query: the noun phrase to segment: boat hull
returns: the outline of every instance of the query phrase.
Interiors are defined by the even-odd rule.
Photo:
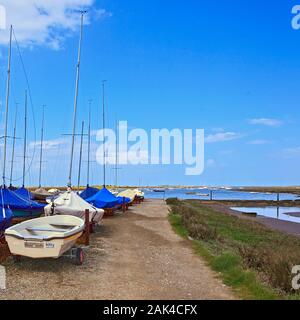
[[[5,237],[9,247],[10,251],[13,255],[23,256],[35,259],[48,258],[58,258],[73,247],[79,237],[82,235],[83,231],[81,231],[73,235],[65,238],[49,239],[45,240],[29,239],[20,238],[15,236],[7,235]]]
[[[12,210],[13,216],[13,218],[36,218],[41,216],[43,212],[43,209],[39,210],[24,210],[14,209]]]

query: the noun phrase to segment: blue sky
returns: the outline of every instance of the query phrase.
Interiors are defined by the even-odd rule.
[[[108,1],[74,0],[74,8],[81,4],[90,8],[92,16],[84,31],[78,121],[87,120],[88,100],[93,98],[93,130],[101,127],[101,80],[107,78],[108,124],[114,126],[115,118],[128,121],[130,128],[155,128],[204,128],[207,138],[205,149],[205,172],[200,176],[185,176],[184,166],[122,166],[120,173],[120,184],[135,184],[154,185],[159,184],[214,185],[297,185],[300,180],[298,165],[300,158],[299,124],[300,60],[300,30],[296,31],[291,26],[291,9],[298,1],[275,1],[266,3],[258,0],[228,1],[173,1],[169,0],[137,1],[112,0]],[[42,104],[47,104],[45,135],[47,146],[43,180],[44,184],[66,185],[67,181],[69,155],[69,146],[62,134],[71,132],[79,19],[75,16],[57,21],[57,15],[70,7],[57,7],[47,0],[38,2],[50,11],[48,15],[32,19],[33,10],[22,11],[22,1],[1,1],[8,6],[7,19],[15,25],[16,35],[20,42],[23,59],[29,76],[36,124],[36,133],[39,138]],[[26,86],[15,44],[13,51],[10,127],[11,132],[16,100],[22,103]],[[7,31],[1,31],[1,116],[3,121],[7,52]],[[33,185],[37,184],[37,156],[32,161],[26,183]],[[92,167],[93,176],[91,183],[102,183],[102,168],[93,162]],[[34,141],[33,118],[31,114],[29,140]],[[22,115],[19,111],[18,124],[18,135],[22,134]],[[109,182],[114,182],[113,169],[107,169]],[[76,176],[78,151],[75,155],[74,182],[78,181]],[[20,177],[20,162],[14,177]],[[17,17],[23,14],[24,26]],[[21,141],[17,141],[18,147],[21,153]],[[82,185],[86,173],[84,167]],[[98,145],[93,141],[94,149]]]

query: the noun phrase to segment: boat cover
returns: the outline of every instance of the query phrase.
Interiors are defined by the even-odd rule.
[[[93,196],[87,199],[86,201],[98,208],[112,208],[119,204],[118,198],[114,196],[108,189],[104,187],[104,188],[99,191]]]
[[[99,192],[99,189],[91,187],[88,187],[80,193],[80,197],[85,200],[89,198],[94,196],[95,194]]]
[[[125,190],[119,193],[118,196],[119,197],[126,197],[130,199],[130,201],[133,201],[135,197],[137,194],[134,190],[130,189],[126,189],[128,190]]]
[[[123,204],[127,204],[131,202],[131,199],[127,197],[117,197],[118,201],[118,204],[122,205]]]
[[[22,187],[14,191],[17,195],[27,200],[32,200],[33,198],[33,197],[30,191],[24,187]]]
[[[12,218],[12,211],[8,208],[6,208],[2,206],[0,206],[0,234],[6,229],[10,226]]]
[[[44,210],[46,215],[69,215],[76,216],[83,219],[85,218],[85,211],[87,208],[90,212],[90,222],[98,223],[103,219],[104,211],[93,206],[88,203],[84,200],[75,192],[71,190],[69,190],[54,199],[47,200],[48,204]]]
[[[14,192],[6,188],[1,187],[0,192],[0,197],[2,205],[4,208],[8,208],[12,210],[29,210],[33,211],[37,210],[38,211],[43,209],[44,207],[45,206],[29,199],[26,199],[20,196]]]

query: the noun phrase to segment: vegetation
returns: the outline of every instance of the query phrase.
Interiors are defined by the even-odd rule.
[[[196,200],[190,200],[180,201],[176,199],[168,199],[167,202],[171,209],[169,219],[175,231],[183,237],[191,239],[196,252],[207,260],[210,266],[221,275],[225,284],[231,286],[241,298],[250,299],[300,299],[300,293],[292,290],[292,266],[300,264],[300,239],[283,233],[271,230],[256,222],[219,212],[202,204]]]

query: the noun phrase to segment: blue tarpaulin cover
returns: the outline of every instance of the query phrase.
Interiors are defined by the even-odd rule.
[[[118,204],[122,204],[121,205],[125,203],[126,204],[130,203],[131,201],[131,199],[126,197],[117,197],[118,201]]]
[[[17,195],[22,197],[23,198],[27,200],[31,200],[33,199],[32,195],[30,191],[24,187],[22,187],[14,191]]]
[[[9,227],[10,227],[11,222],[12,218],[12,212],[9,208],[5,208],[0,206],[0,233],[4,231]]]
[[[80,197],[85,200],[92,197],[99,192],[99,189],[91,187],[88,187],[80,193]]]
[[[0,204],[5,208],[9,208],[12,210],[39,210],[43,209],[45,205],[37,203],[37,202],[27,199],[25,199],[14,192],[6,188],[1,187],[0,192]]]
[[[85,200],[89,203],[98,208],[112,208],[118,204],[118,199],[105,187],[99,191],[93,196]]]

